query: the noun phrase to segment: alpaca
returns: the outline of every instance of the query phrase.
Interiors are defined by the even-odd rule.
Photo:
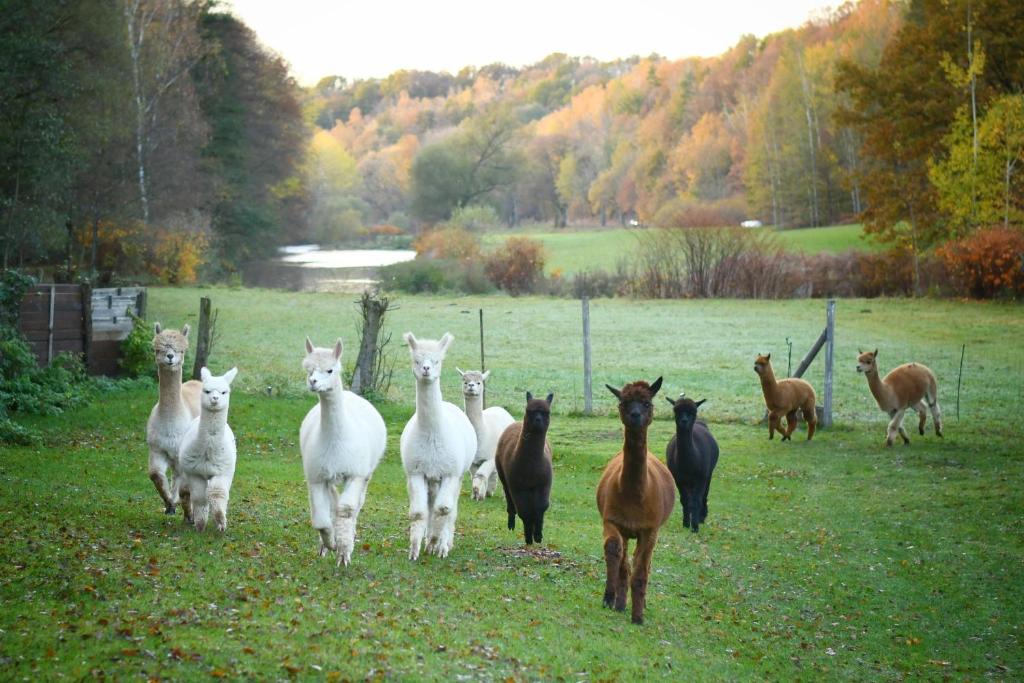
[[[910,441],[902,424],[905,411],[912,407],[919,415],[919,433],[924,436],[927,414],[925,403],[932,414],[936,436],[942,437],[942,423],[941,412],[937,399],[937,381],[933,372],[927,367],[919,363],[912,362],[894,368],[883,379],[878,378],[877,349],[873,352],[861,352],[858,357],[857,371],[866,375],[870,390],[880,408],[890,416],[891,420],[887,428],[886,445],[892,447],[897,431],[903,440],[905,445],[909,445]]]
[[[199,381],[191,380],[182,384],[182,369],[188,345],[189,326],[185,325],[180,332],[173,330],[164,330],[157,321],[152,345],[158,370],[159,386],[159,401],[153,408],[147,421],[146,438],[149,451],[148,475],[164,503],[166,515],[174,515],[176,505],[180,502],[185,520],[191,522],[192,514],[188,488],[179,474],[178,456],[181,440],[191,423],[200,414],[200,394],[203,386]],[[169,485],[166,472],[169,467],[174,475],[173,483]]]
[[[550,421],[550,409],[554,394],[548,394],[547,399],[535,399],[528,391],[526,395],[527,402],[523,422],[510,424],[503,432],[497,445],[495,462],[505,495],[509,530],[514,530],[516,513],[523,520],[526,545],[542,541],[544,515],[549,506],[549,498],[552,481],[552,451],[545,437]]]
[[[470,469],[472,480],[472,496],[474,500],[483,500],[488,496],[493,495],[497,482],[497,473],[495,467],[495,452],[499,438],[507,427],[515,421],[508,411],[498,405],[483,410],[484,385],[491,372],[466,371],[456,368],[462,378],[466,414],[473,426],[477,437],[477,451]]]
[[[355,531],[359,513],[364,503],[368,484],[386,449],[386,426],[379,412],[364,398],[343,388],[341,374],[342,340],[338,339],[333,349],[316,348],[307,336],[305,347],[307,354],[302,364],[307,376],[309,390],[316,393],[319,400],[309,411],[301,424],[299,440],[309,500],[312,525],[320,534],[319,556],[323,557],[330,551],[335,551],[338,565],[349,566],[355,542]],[[338,494],[336,485],[342,485],[342,494]]]
[[[606,466],[597,489],[597,505],[603,520],[604,555],[606,560],[607,576],[603,604],[619,611],[625,610],[627,590],[632,590],[632,623],[642,625],[652,556],[656,543],[659,529],[670,517],[674,503],[673,479],[670,470],[647,449],[647,430],[653,418],[653,399],[663,383],[660,376],[652,385],[640,380],[626,385],[621,390],[605,385],[619,400],[619,415],[624,427],[624,447]],[[637,541],[632,563],[632,579],[627,558],[628,542],[632,537]]]
[[[797,410],[801,411],[807,423],[807,441],[811,440],[815,432],[817,420],[816,407],[816,394],[810,383],[800,378],[791,378],[776,380],[770,360],[771,354],[757,356],[753,369],[759,376],[766,405],[769,412],[769,440],[773,439],[776,429],[781,433],[783,441],[791,440],[791,436],[797,425]],[[781,419],[784,414],[786,418],[786,428],[784,432],[781,426]]]
[[[462,477],[469,468],[477,451],[477,437],[472,425],[465,413],[454,405],[442,400],[440,381],[443,361],[453,340],[451,333],[445,333],[439,341],[417,340],[410,331],[402,336],[410,350],[412,371],[416,380],[416,411],[403,430],[400,448],[410,501],[410,541],[409,558],[416,561],[425,542],[427,551],[446,558],[453,546],[455,524]]]
[[[719,457],[719,448],[706,423],[697,421],[697,410],[707,399],[695,402],[682,396],[676,401],[665,397],[673,407],[676,432],[666,447],[666,463],[674,478],[683,510],[684,525],[697,534],[700,523],[704,523],[708,512],[707,501],[712,475]]]
[[[197,531],[202,532],[206,526],[209,512],[211,507],[214,525],[220,533],[227,529],[227,506],[236,463],[236,444],[234,435],[227,422],[230,394],[230,386],[237,373],[237,368],[233,368],[220,377],[213,376],[204,366],[201,370],[202,388],[200,416],[194,419],[181,441],[179,459],[181,471],[187,479],[192,501],[194,523]]]

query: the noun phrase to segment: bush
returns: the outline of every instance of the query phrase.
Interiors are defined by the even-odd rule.
[[[599,269],[578,272],[572,279],[572,294],[574,298],[581,298],[585,296],[589,298],[606,297],[613,297],[627,290],[628,275],[623,265],[614,273]]]
[[[472,205],[454,209],[451,217],[444,225],[450,228],[457,228],[473,232],[480,232],[498,227],[501,222],[498,214],[493,207],[486,205]]]
[[[0,279],[0,326],[16,327],[20,313],[20,307],[26,293],[35,283],[34,278],[14,270],[4,270]]]
[[[155,377],[156,373],[153,353],[151,329],[146,321],[129,312],[133,325],[132,332],[120,343],[121,358],[119,362],[120,367],[131,377],[137,377],[142,376]]]
[[[543,244],[537,240],[521,237],[513,237],[506,240],[505,244],[488,255],[486,265],[486,272],[492,282],[513,296],[533,292],[542,281],[545,258]]]
[[[710,202],[697,200],[689,197],[679,197],[659,207],[653,218],[653,225],[661,227],[724,227],[738,226],[748,215],[746,204],[742,197],[733,197]]]
[[[425,232],[414,240],[413,247],[417,253],[417,257],[426,257],[432,259],[445,259],[459,261],[466,261],[479,259],[481,255],[480,241],[476,236],[461,228],[444,228]]]
[[[1002,295],[1016,297],[1024,295],[1024,233],[1018,230],[998,227],[992,227],[979,230],[967,237],[946,244],[939,248],[938,255],[947,268],[958,293],[976,298],[991,298]]]
[[[400,291],[411,294],[422,293],[458,292],[474,294],[488,293],[494,290],[494,285],[487,277],[482,264],[476,261],[465,262],[443,259],[418,258],[413,260],[382,267],[379,272],[382,288],[391,291]]]

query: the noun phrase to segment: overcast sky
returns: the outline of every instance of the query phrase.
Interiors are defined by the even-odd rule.
[[[710,56],[723,52],[745,33],[761,36],[800,24],[829,4],[820,0],[628,0],[616,2],[571,0],[520,0],[502,3],[477,0],[228,0],[226,5],[258,34],[263,43],[287,59],[300,83],[307,86],[330,74],[350,78],[384,77],[400,68],[455,72],[465,66],[481,66],[495,62],[518,66],[534,63],[555,51],[602,60],[655,53],[671,59],[692,56]]]

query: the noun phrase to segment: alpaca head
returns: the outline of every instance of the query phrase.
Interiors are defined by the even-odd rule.
[[[417,381],[430,383],[438,380],[441,373],[443,361],[454,338],[448,331],[438,340],[418,340],[410,331],[403,335],[404,340],[409,347],[411,356],[411,368]]]
[[[526,397],[527,401],[524,418],[524,431],[533,433],[544,434],[549,426],[550,418],[550,410],[553,399],[553,393],[549,393],[545,399],[534,398],[530,392],[526,392]]]
[[[465,397],[474,397],[483,395],[484,384],[489,376],[490,370],[483,373],[476,371],[466,371],[456,368],[462,378],[463,392]]]
[[[697,418],[698,408],[707,400],[705,399],[695,402],[693,400],[680,395],[679,399],[675,401],[668,397],[665,398],[673,407],[674,417],[675,423],[679,431],[687,432],[692,430]]]
[[[318,393],[326,393],[341,388],[341,358],[343,350],[342,339],[338,339],[333,349],[315,347],[307,335],[305,346],[307,354],[302,363],[303,368],[307,374],[307,385],[310,391]]]
[[[201,404],[204,411],[218,412],[227,410],[229,405],[230,386],[237,373],[237,368],[234,367],[221,376],[213,376],[207,368],[203,367],[201,371],[201,377],[203,388],[203,392],[201,396]]]
[[[872,352],[862,352],[858,351],[859,355],[858,356],[856,369],[858,373],[868,373],[873,371],[877,372],[877,366],[876,362],[878,350],[876,347],[876,350]]]
[[[647,427],[653,419],[653,399],[661,388],[663,378],[659,377],[654,383],[650,384],[642,380],[627,384],[619,391],[606,383],[606,387],[619,399],[619,412],[621,421],[626,427],[633,428]]]
[[[173,369],[179,368],[184,362],[184,357],[189,345],[188,338],[190,327],[186,323],[180,331],[168,329],[163,329],[158,321],[154,327],[155,335],[152,341],[152,346],[158,366]]]
[[[754,367],[754,371],[759,375],[764,375],[766,371],[771,369],[771,355],[770,353],[766,355],[758,355],[755,360]]]

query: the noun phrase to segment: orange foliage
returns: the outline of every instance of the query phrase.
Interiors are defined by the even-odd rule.
[[[1018,296],[1024,294],[1024,233],[1018,230],[999,227],[993,227],[980,230],[960,240],[950,242],[939,248],[938,253],[945,263],[960,292],[976,298],[990,298],[1002,293]]]
[[[481,253],[479,239],[473,234],[461,228],[447,228],[424,232],[414,240],[413,245],[418,257],[423,256],[430,258],[459,260],[465,262],[479,258]]]
[[[102,272],[133,274],[149,273],[165,283],[180,284],[195,282],[198,276],[198,270],[205,262],[205,254],[208,244],[208,239],[205,233],[165,229],[151,226],[147,229],[141,222],[133,221],[121,222],[101,221],[97,230],[97,268]],[[81,242],[86,254],[92,249],[92,230],[86,229],[81,237]]]
[[[391,236],[403,234],[404,230],[400,227],[388,224],[381,224],[370,227],[367,231],[368,234],[373,235],[378,235]]]
[[[490,254],[486,266],[487,275],[493,282],[513,296],[533,291],[542,278],[545,256],[543,244],[538,241],[523,237],[510,237],[504,245]]]

